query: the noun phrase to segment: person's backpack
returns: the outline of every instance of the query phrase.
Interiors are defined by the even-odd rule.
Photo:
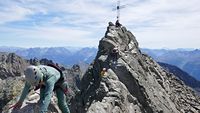
[[[60,67],[54,64],[48,64],[46,65],[54,68],[60,72],[60,76],[61,75],[59,80],[55,83],[54,90],[58,88],[61,88],[64,92],[66,95],[68,92],[68,87],[65,76],[64,75]],[[36,91],[36,90],[40,88],[40,85],[39,85],[37,86],[36,86],[34,90]],[[45,88],[45,86],[41,86],[44,88]]]
[[[55,83],[54,90],[58,88],[61,88],[65,94],[65,96],[68,92],[68,85],[66,81],[66,79],[60,67],[54,64],[48,64],[47,66],[53,67],[53,68],[57,69],[60,73],[61,76],[59,80]]]
[[[61,82],[65,80],[64,74],[63,73],[60,67],[54,64],[48,64],[46,65],[54,68],[59,71],[61,76],[60,75],[60,79],[55,83],[60,82]]]

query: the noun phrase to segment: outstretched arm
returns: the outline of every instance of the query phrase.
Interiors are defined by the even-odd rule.
[[[26,82],[23,90],[21,96],[19,100],[21,102],[23,102],[26,97],[30,91],[31,85],[27,82]]]
[[[26,82],[24,88],[20,97],[20,98],[16,104],[10,107],[11,108],[17,109],[21,108],[22,104],[24,100],[28,94],[30,90],[31,86],[30,84]]]

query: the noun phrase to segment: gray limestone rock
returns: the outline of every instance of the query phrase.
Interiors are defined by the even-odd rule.
[[[22,88],[21,89],[22,85],[21,83],[23,78],[22,77],[24,70],[24,68],[28,65],[27,61],[18,56],[14,53],[8,53],[0,52],[0,86],[0,112],[2,109],[2,107],[6,105],[6,103],[13,99],[19,92]]]
[[[71,111],[74,113],[196,113],[200,112],[199,108],[200,104],[200,99],[191,88],[187,87],[184,83],[173,75],[174,74],[169,73],[159,66],[152,58],[145,54],[141,53],[134,35],[123,26],[119,27],[114,26],[110,24],[107,28],[105,35],[99,42],[99,49],[96,57],[94,61],[86,72],[82,79],[81,84],[81,92],[72,100],[71,107]],[[114,53],[112,52],[114,48],[118,48],[118,52]],[[107,71],[103,71],[105,67]]]
[[[19,76],[23,75],[24,69],[28,64],[28,62],[15,54],[16,53],[2,53],[1,51],[0,56],[0,77],[1,79],[5,79],[9,77],[12,77]]]

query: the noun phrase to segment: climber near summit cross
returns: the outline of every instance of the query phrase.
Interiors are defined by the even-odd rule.
[[[53,91],[55,90],[58,100],[58,105],[62,113],[70,113],[68,106],[66,102],[66,98],[65,94],[68,92],[67,89],[67,84],[64,79],[61,70],[58,70],[60,69],[56,67],[51,65],[47,66],[43,65],[38,65],[40,66],[28,66],[26,69],[24,73],[26,82],[20,98],[17,103],[12,107],[15,109],[20,109],[24,100],[30,91],[32,86],[33,87],[40,86],[40,93],[39,108],[39,113],[44,113],[48,112],[48,107],[50,103]]]

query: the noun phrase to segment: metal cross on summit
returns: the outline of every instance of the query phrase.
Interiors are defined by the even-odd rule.
[[[121,20],[120,19],[120,9],[125,8],[125,5],[120,5],[120,0],[117,1],[117,5],[116,9],[114,9],[113,8],[114,12],[116,10],[117,12],[117,21]]]

